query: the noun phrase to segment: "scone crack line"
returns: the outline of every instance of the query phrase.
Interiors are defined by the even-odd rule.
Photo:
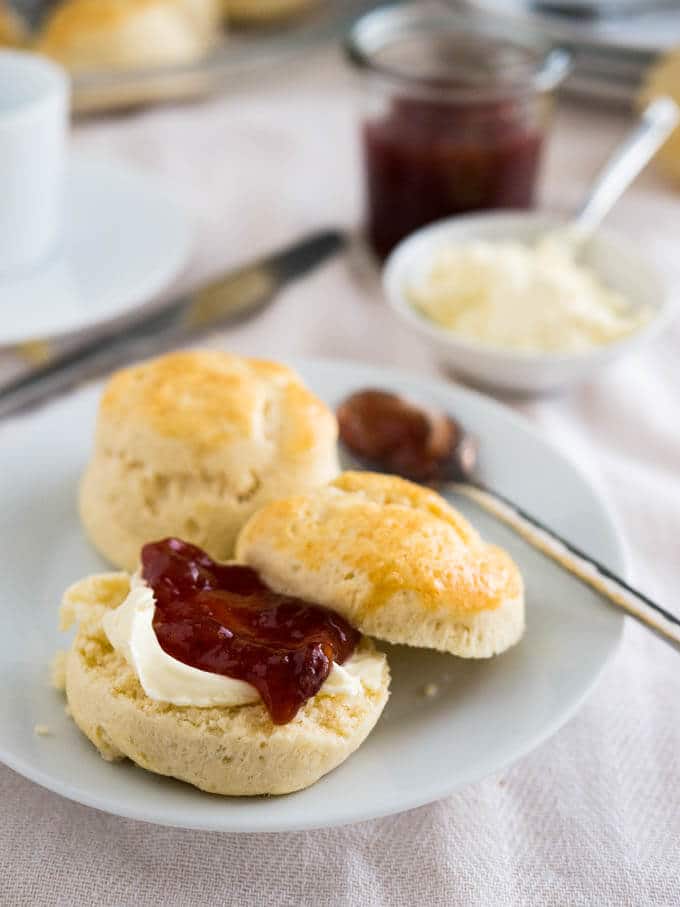
[[[244,484],[234,485],[232,476],[225,470],[210,472],[204,469],[159,473],[151,466],[136,459],[130,459],[124,451],[108,448],[105,452],[106,459],[117,461],[125,472],[142,472],[142,481],[148,485],[149,495],[153,494],[154,502],[153,510],[156,514],[164,498],[183,495],[198,489],[221,498],[229,497],[241,503],[248,502],[255,496],[262,485],[261,471],[249,467]]]

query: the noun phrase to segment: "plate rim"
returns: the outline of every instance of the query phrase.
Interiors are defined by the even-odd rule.
[[[0,739],[0,762],[27,779],[71,801],[122,818],[163,826],[226,833],[264,833],[297,832],[356,824],[406,812],[442,799],[493,774],[501,772],[539,747],[567,723],[579,710],[597,685],[603,673],[620,648],[626,616],[612,612],[612,619],[617,618],[608,652],[579,695],[538,733],[533,736],[530,745],[519,743],[508,748],[508,756],[490,772],[485,768],[471,772],[460,783],[419,786],[417,793],[403,795],[397,800],[375,807],[358,805],[350,814],[336,814],[327,820],[299,818],[291,821],[275,816],[263,828],[261,822],[240,821],[238,829],[210,817],[171,818],[145,812],[143,805],[136,809],[114,803],[94,793],[82,793],[65,782],[53,778],[30,763],[7,752]],[[616,563],[605,561],[625,578],[629,576],[629,551],[614,510],[606,497],[592,480],[527,418],[501,402],[478,391],[437,376],[398,367],[339,357],[282,356],[280,360],[298,370],[327,368],[352,369],[360,383],[362,370],[380,374],[384,380],[407,380],[417,390],[437,387],[439,392],[461,394],[492,413],[498,413],[545,448],[583,483],[596,501],[611,534],[611,545]],[[19,421],[30,422],[45,410],[39,409],[15,415],[0,425],[0,434]],[[92,393],[104,383],[102,378],[88,383],[59,403]],[[272,800],[278,803],[296,794],[292,793]],[[234,799],[245,801],[251,798],[219,798],[227,803]]]

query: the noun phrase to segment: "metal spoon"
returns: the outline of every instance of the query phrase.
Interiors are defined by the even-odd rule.
[[[592,185],[588,195],[567,228],[575,233],[580,241],[587,239],[600,224],[615,203],[668,138],[680,121],[680,109],[673,99],[667,96],[660,96],[648,104],[642,111],[636,124],[607,161]]]
[[[438,490],[463,494],[483,509],[515,530],[522,538],[680,651],[680,619],[634,588],[602,564],[501,494],[474,477],[478,447],[477,440],[445,412],[423,407],[388,391],[366,390],[352,395],[343,402],[337,411],[341,440],[350,453],[368,467],[396,474],[428,485]]]

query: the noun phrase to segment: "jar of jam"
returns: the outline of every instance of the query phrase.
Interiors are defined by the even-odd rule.
[[[451,215],[487,209],[526,208],[533,206],[541,153],[549,117],[553,92],[568,70],[569,56],[560,49],[547,49],[536,41],[503,36],[487,21],[450,12],[433,13],[411,4],[381,8],[360,18],[351,31],[346,42],[346,52],[361,74],[363,111],[361,130],[366,196],[366,234],[376,254],[383,259],[403,237],[425,224]]]

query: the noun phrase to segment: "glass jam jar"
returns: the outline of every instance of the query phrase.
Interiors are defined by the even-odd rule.
[[[533,207],[543,141],[549,121],[553,91],[568,71],[569,55],[558,49],[551,50],[534,41],[506,37],[480,19],[454,14],[426,12],[414,4],[381,8],[360,18],[351,31],[346,42],[346,52],[361,74],[363,110],[361,132],[365,176],[367,237],[376,254],[383,259],[402,238],[421,226],[444,217],[477,210]]]

